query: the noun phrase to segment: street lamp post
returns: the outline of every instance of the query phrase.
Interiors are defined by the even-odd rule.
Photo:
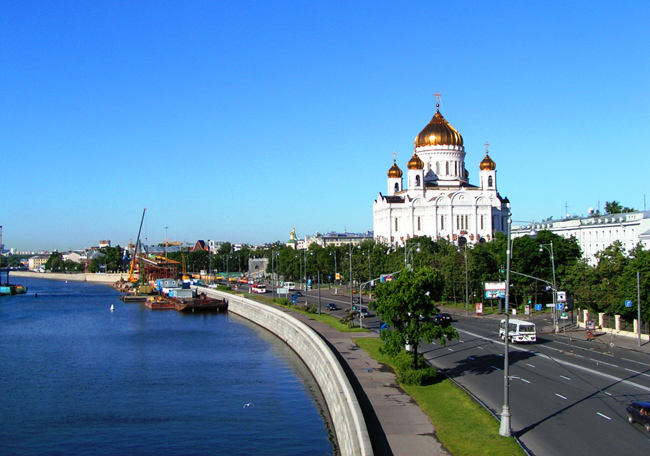
[[[414,261],[412,253],[414,248],[417,247],[416,250],[417,253],[421,253],[420,243],[418,241],[417,245],[413,245],[408,251],[408,254],[407,251],[407,246],[408,242],[404,242],[404,257],[405,269],[409,268],[408,267],[408,263],[407,258],[408,260],[408,256],[410,253],[412,260],[413,263]],[[413,271],[413,267],[411,264],[411,271]]]
[[[545,249],[549,252],[551,256],[553,277],[553,311],[554,329],[555,334],[558,332],[557,311],[557,293],[556,276],[555,271],[554,260],[553,241],[551,240],[549,244],[540,244],[540,253]],[[548,247],[550,245],[550,250]]]
[[[511,437],[511,417],[509,403],[509,315],[509,287],[511,256],[511,215],[509,212],[508,217],[507,246],[506,253],[507,258],[506,273],[505,302],[505,334],[504,345],[505,349],[504,354],[504,401],[501,418],[499,433],[502,436]]]
[[[350,278],[349,276],[350,297],[350,311],[352,311],[354,306],[353,303],[353,297],[352,276],[352,244],[349,240],[348,246],[349,244],[349,272]]]
[[[167,257],[168,251],[167,253],[168,240],[167,229],[168,231],[168,226],[166,226],[164,227],[165,231],[165,257]]]

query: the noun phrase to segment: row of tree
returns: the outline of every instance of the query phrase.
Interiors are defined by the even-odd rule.
[[[312,243],[306,251],[299,251],[278,242],[267,249],[252,249],[247,246],[236,252],[232,251],[232,245],[226,242],[215,255],[205,251],[185,252],[189,271],[209,270],[220,272],[247,272],[249,258],[268,258],[267,273],[282,280],[300,282],[308,278],[315,282],[320,278],[321,283],[338,283],[346,287],[351,281],[355,289],[361,284],[379,279],[382,275],[395,273],[407,266],[415,270],[428,267],[438,271],[443,279],[441,301],[460,303],[467,301],[471,307],[477,302],[489,302],[484,299],[485,282],[505,281],[507,237],[502,233],[497,233],[494,241],[461,248],[445,239],[434,241],[427,237],[411,238],[405,247],[397,248],[367,240],[356,246],[332,246],[322,247]],[[584,259],[577,239],[561,237],[548,231],[540,231],[536,238],[524,237],[512,239],[510,302],[515,306],[553,303],[552,287],[554,280],[558,290],[565,291],[574,298],[575,305],[596,311],[622,315],[629,320],[636,316],[636,304],[631,308],[625,306],[625,300],[637,300],[637,271],[640,272],[641,303],[647,303],[650,296],[650,253],[638,246],[627,253],[618,241],[597,255],[597,264],[591,265]],[[643,306],[643,321],[650,321],[650,305]],[[168,255],[181,262],[180,253]]]

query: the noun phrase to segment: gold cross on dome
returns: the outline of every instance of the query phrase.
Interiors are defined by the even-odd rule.
[[[435,94],[434,94],[436,98],[437,102],[437,104],[439,104],[440,98],[441,96],[439,92],[437,90]]]
[[[485,144],[486,149],[486,153],[488,152],[489,144],[487,141]]]
[[[394,160],[395,162],[396,160],[396,154],[397,156],[396,152],[393,152]]]

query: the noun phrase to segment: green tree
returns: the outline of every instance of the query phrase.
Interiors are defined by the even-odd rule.
[[[50,254],[50,256],[46,262],[45,265],[46,270],[49,270],[53,272],[60,272],[65,270],[65,265],[62,256],[62,254],[57,251],[55,251]]]
[[[636,210],[633,208],[625,207],[621,206],[619,202],[617,201],[613,201],[609,202],[605,202],[605,214],[614,214],[634,212]]]
[[[422,339],[427,343],[431,343],[434,339],[438,339],[443,346],[447,340],[458,338],[456,330],[450,326],[435,325],[431,318],[438,310],[433,303],[441,298],[444,287],[444,280],[440,273],[429,267],[425,267],[412,272],[404,269],[397,275],[395,280],[380,284],[375,291],[376,301],[369,304],[391,329],[381,332],[381,337],[385,343],[382,348],[383,352],[392,355],[397,355],[405,344],[413,345],[413,368],[418,369],[418,345]]]

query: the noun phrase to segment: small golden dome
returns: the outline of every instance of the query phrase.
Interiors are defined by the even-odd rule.
[[[402,170],[396,165],[395,160],[391,168],[389,169],[387,174],[389,178],[401,178],[403,174]]]
[[[482,170],[495,170],[496,166],[496,164],[489,156],[487,152],[486,153],[486,157],[481,161],[479,166],[481,171]]]
[[[413,156],[410,160],[407,165],[408,169],[413,170],[420,169],[424,169],[424,163],[415,152]]]
[[[443,145],[463,146],[463,139],[459,132],[446,121],[439,111],[439,104],[436,105],[437,111],[432,119],[428,124],[418,135],[415,139],[414,143],[416,147]]]

